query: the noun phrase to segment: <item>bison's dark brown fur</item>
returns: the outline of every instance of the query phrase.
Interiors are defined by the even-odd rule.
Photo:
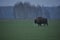
[[[37,24],[41,26],[41,24],[45,24],[43,25],[47,24],[48,26],[48,22],[47,18],[38,17],[34,20],[35,24]]]

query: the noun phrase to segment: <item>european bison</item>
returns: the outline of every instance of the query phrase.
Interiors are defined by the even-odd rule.
[[[34,21],[36,25],[37,23],[39,27],[40,24],[40,27],[43,23],[45,26],[45,24],[49,25],[48,24],[47,18],[37,17]]]

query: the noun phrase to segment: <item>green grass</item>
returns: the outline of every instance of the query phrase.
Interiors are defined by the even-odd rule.
[[[59,39],[60,35],[60,20],[50,20],[48,21],[49,25],[47,26],[48,25],[44,26],[40,26],[38,29],[38,25],[33,23],[33,21],[31,20],[4,20],[2,21],[1,19],[0,24],[0,34],[1,40],[59,40],[60,38]]]

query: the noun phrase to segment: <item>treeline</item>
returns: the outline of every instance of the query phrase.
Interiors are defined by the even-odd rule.
[[[23,2],[18,2],[20,3],[15,4],[14,9],[14,13],[16,18],[21,18],[25,19],[30,18],[35,18],[39,16],[45,17],[50,19],[51,18],[60,18],[60,17],[59,14],[60,16],[60,12],[59,9],[60,11],[60,6],[52,7],[46,7],[42,6],[42,8],[39,4],[38,6],[30,5],[31,4],[27,2],[21,3]]]
[[[26,2],[24,3],[20,2],[20,3],[15,4],[15,8],[14,6],[15,10],[14,8],[16,16],[22,18],[20,17],[27,18],[27,17],[30,18],[28,17],[33,18],[38,16],[42,16],[42,10],[40,6],[38,5],[39,6],[29,5],[31,4]]]

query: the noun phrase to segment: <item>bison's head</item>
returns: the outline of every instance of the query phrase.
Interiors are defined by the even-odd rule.
[[[36,18],[34,21],[35,25],[37,22]]]

